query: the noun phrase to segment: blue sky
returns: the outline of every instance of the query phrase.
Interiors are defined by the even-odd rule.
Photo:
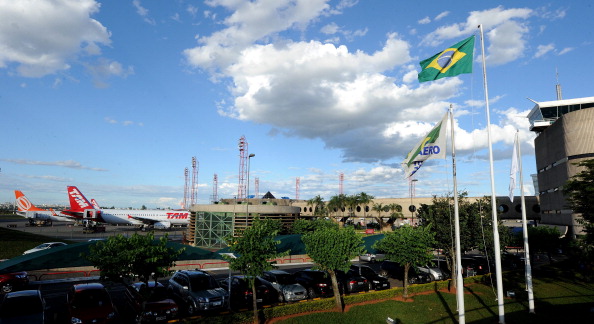
[[[213,192],[213,175],[217,173],[219,198],[233,198],[237,193],[239,163],[238,138],[245,136],[255,157],[250,160],[250,194],[254,194],[254,179],[259,178],[259,194],[270,191],[276,196],[295,197],[295,178],[300,177],[300,199],[309,199],[319,194],[327,200],[338,193],[339,173],[344,173],[344,194],[365,192],[376,197],[408,197],[409,188],[399,165],[410,149],[439,121],[451,103],[456,111],[458,187],[473,196],[490,195],[485,106],[478,23],[484,27],[497,195],[507,195],[514,129],[520,129],[526,194],[535,194],[530,175],[535,173],[534,136],[525,117],[534,104],[526,98],[542,101],[555,100],[556,70],[566,99],[592,96],[592,5],[590,1],[454,1],[437,4],[432,1],[223,0],[187,1],[0,0],[0,106],[3,122],[0,131],[0,202],[14,201],[13,190],[20,189],[35,203],[67,203],[66,185],[74,185],[104,206],[133,207],[179,207],[184,193],[184,170],[196,155],[198,162],[198,202],[208,203]],[[471,35],[476,35],[474,73],[418,84],[419,62]],[[416,196],[444,195],[451,190],[451,159],[428,162],[417,174]]]

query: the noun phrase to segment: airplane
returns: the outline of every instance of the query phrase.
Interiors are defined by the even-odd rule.
[[[152,227],[156,229],[168,229],[175,225],[188,225],[190,212],[186,210],[139,210],[117,209],[101,209],[98,204],[94,199],[89,202],[76,186],[67,186],[70,203],[70,213],[81,215],[86,218],[109,224],[126,225],[139,225],[143,227]]]
[[[19,190],[14,190],[15,195],[17,207],[17,215],[25,217],[31,220],[35,219],[40,220],[63,221],[67,221],[72,222],[76,220],[76,219],[69,215],[61,212],[52,210],[45,210],[37,207]]]

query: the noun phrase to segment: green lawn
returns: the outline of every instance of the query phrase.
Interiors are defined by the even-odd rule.
[[[594,283],[585,283],[573,277],[570,267],[560,269],[553,267],[545,267],[534,272],[535,314],[529,314],[528,309],[527,293],[522,289],[522,273],[505,275],[504,287],[516,291],[516,298],[505,298],[505,323],[594,323]],[[346,313],[327,312],[304,315],[287,319],[277,323],[290,324],[302,323],[306,324],[353,323],[386,323],[387,316],[399,323],[407,324],[426,323],[457,323],[456,298],[454,293],[435,292],[427,295],[417,295],[407,302],[388,300],[377,303],[354,306]],[[468,285],[465,290],[466,323],[498,323],[499,314],[495,290],[489,285],[475,283]]]
[[[0,259],[7,259],[22,255],[23,252],[45,242],[51,242],[60,241],[68,243],[71,241],[57,239],[35,234],[0,227]]]

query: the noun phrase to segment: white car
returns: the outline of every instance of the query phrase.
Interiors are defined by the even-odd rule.
[[[28,250],[23,253],[23,255],[39,251],[47,250],[48,249],[57,247],[62,246],[66,246],[67,244],[63,242],[47,242],[49,243],[44,243],[39,245],[32,249]]]
[[[360,261],[365,261],[373,263],[376,261],[381,261],[385,259],[385,254],[374,254],[368,253],[359,256]]]
[[[427,274],[431,277],[431,281],[446,280],[446,276],[440,268],[427,265],[423,266],[425,267],[418,267],[419,271]]]

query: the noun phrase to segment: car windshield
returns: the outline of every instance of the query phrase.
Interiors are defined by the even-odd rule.
[[[284,285],[296,284],[296,281],[293,276],[292,276],[289,274],[277,274],[276,277],[278,283]]]
[[[109,296],[107,292],[103,290],[89,290],[87,291],[82,291],[76,294],[74,298],[72,306],[75,308],[92,308],[107,305],[111,302],[110,301]]]
[[[365,267],[361,267],[361,275],[367,277],[367,276],[371,277],[376,276],[376,273],[370,268]]]
[[[43,243],[45,244],[41,244],[34,248],[39,249],[46,248],[50,246],[50,243]]]
[[[215,280],[212,278],[213,277],[200,275],[201,276],[194,276],[190,277],[190,284],[192,291],[200,291],[202,290],[218,288],[219,287]]]
[[[159,301],[166,299],[168,299],[166,288],[162,286],[153,287],[151,292],[146,292],[147,287],[143,284],[137,292],[141,295],[148,294],[149,296],[148,301],[152,302]]]
[[[39,313],[43,312],[43,306],[41,300],[38,296],[24,296],[16,298],[7,298],[0,309],[0,313],[2,318],[4,318],[20,316]]]

